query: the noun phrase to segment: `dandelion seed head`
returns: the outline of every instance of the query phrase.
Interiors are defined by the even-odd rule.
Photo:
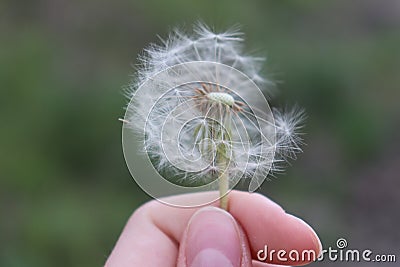
[[[227,174],[233,185],[243,178],[251,179],[250,190],[254,191],[270,173],[281,170],[280,162],[293,158],[301,149],[302,140],[299,133],[304,115],[298,108],[281,111],[270,108],[265,96],[271,94],[267,85],[272,83],[261,74],[264,58],[252,56],[244,53],[244,35],[235,28],[217,34],[204,24],[198,24],[194,27],[193,34],[188,35],[179,30],[175,30],[158,45],[151,44],[139,58],[140,64],[134,80],[130,86],[128,96],[130,100],[124,119],[124,129],[139,134],[140,145],[151,160],[152,166],[161,173],[165,173],[186,184],[213,184],[222,173]],[[265,89],[261,92],[260,87]]]

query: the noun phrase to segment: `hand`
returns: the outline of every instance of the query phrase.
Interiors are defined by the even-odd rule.
[[[290,259],[289,252],[295,250],[301,255],[304,250],[312,250],[318,256],[322,248],[319,239],[310,226],[300,219],[288,214],[278,205],[260,194],[235,191],[229,193],[229,213],[214,206],[199,208],[174,208],[161,203],[155,200],[147,203],[136,210],[129,220],[107,262],[105,267],[160,267],[197,267],[201,266],[258,267],[275,266],[270,264],[295,265],[303,265],[311,261],[308,259],[299,257],[299,261]],[[183,199],[203,198],[209,193],[199,193],[172,197]],[[269,254],[274,250],[274,254],[263,261],[256,260],[261,256],[265,257],[265,245]],[[278,250],[285,250],[285,255],[278,256]]]

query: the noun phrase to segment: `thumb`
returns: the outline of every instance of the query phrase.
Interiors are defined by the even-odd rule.
[[[251,257],[248,243],[243,231],[233,217],[227,212],[221,209],[213,207],[205,207],[195,212],[189,221],[180,243],[178,262],[178,267],[200,267],[205,266],[212,267],[216,266],[221,267],[251,267]]]

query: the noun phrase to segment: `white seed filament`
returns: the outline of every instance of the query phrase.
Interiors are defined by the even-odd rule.
[[[235,104],[235,100],[234,99],[231,95],[227,93],[216,92],[212,92],[207,94],[208,99],[209,99],[215,102],[227,105],[231,107]]]

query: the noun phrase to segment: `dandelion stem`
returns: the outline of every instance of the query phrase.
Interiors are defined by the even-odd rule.
[[[229,187],[229,178],[226,172],[225,172],[221,174],[219,182],[220,203],[220,208],[226,210],[228,210],[228,192],[227,194]]]
[[[220,105],[220,126],[222,126],[220,130],[219,137],[223,142],[217,150],[218,155],[217,159],[220,166],[222,166],[220,175],[219,179],[220,207],[221,208],[227,211],[228,209],[228,201],[229,179],[229,173],[227,169],[231,159],[232,146],[231,133],[231,112],[230,114],[229,109],[225,104],[226,111],[225,116],[223,116],[222,105]]]

